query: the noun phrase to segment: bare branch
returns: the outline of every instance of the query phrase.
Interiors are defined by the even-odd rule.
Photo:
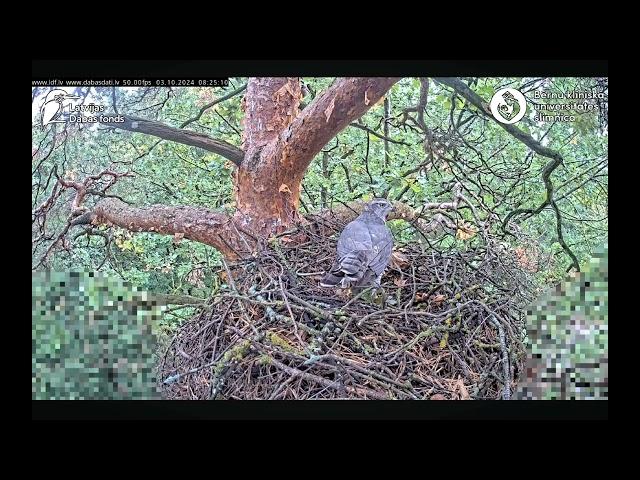
[[[391,143],[409,146],[411,145],[403,141],[395,140],[387,136],[381,134],[370,128],[357,122],[353,122],[348,125],[354,127],[355,127],[365,131],[381,139]]]
[[[237,147],[226,142],[212,138],[204,134],[188,130],[184,130],[172,127],[160,122],[127,115],[123,115],[125,120],[123,123],[109,122],[103,122],[104,125],[129,131],[142,133],[155,136],[164,139],[200,148],[217,154],[231,161],[236,165],[240,165],[244,157],[243,151]]]
[[[449,86],[475,106],[485,116],[493,120],[505,130],[532,150],[540,155],[552,159],[545,166],[542,172],[542,178],[547,192],[544,201],[535,208],[527,208],[512,210],[504,219],[502,227],[505,232],[510,220],[517,215],[522,214],[536,215],[550,205],[555,211],[558,240],[571,259],[575,269],[580,270],[577,258],[562,238],[561,214],[553,198],[554,186],[550,178],[553,172],[563,161],[562,156],[554,150],[544,146],[532,137],[513,125],[497,122],[489,112],[488,106],[481,97],[471,90],[464,82],[456,78],[434,78],[440,83]]]
[[[182,123],[179,128],[184,128],[191,123],[198,121],[201,118],[205,111],[219,103],[229,99],[237,95],[243,91],[247,88],[247,83],[237,89],[203,106],[195,117],[189,119]]]

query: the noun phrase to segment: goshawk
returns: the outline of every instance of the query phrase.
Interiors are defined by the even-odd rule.
[[[377,198],[367,204],[362,213],[345,227],[339,238],[337,246],[337,258],[330,270],[321,281],[320,286],[329,287],[339,286],[343,288],[375,286],[379,287],[382,276],[391,258],[393,245],[393,235],[385,223],[387,215],[393,208],[392,204],[385,199]]]

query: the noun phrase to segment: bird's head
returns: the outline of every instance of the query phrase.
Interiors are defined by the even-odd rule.
[[[365,206],[365,211],[372,213],[384,221],[389,213],[393,210],[393,204],[386,199],[382,198],[374,198]]]

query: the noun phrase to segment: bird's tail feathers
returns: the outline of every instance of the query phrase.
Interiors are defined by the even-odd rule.
[[[347,255],[337,263],[330,270],[321,281],[320,285],[324,287],[331,287],[340,285],[343,288],[347,288],[358,283],[361,279],[366,269],[366,255],[364,251],[355,251]]]

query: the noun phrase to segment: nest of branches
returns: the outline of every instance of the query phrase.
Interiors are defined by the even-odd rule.
[[[509,399],[522,372],[524,356],[524,311],[533,290],[530,271],[523,267],[518,254],[487,235],[462,251],[443,251],[426,240],[396,246],[393,259],[383,278],[384,295],[366,290],[357,295],[347,291],[319,287],[319,281],[334,259],[337,236],[345,225],[333,218],[315,217],[311,222],[262,246],[254,258],[226,266],[219,272],[226,284],[194,317],[184,323],[169,343],[159,363],[159,381],[164,398],[173,399]]]

